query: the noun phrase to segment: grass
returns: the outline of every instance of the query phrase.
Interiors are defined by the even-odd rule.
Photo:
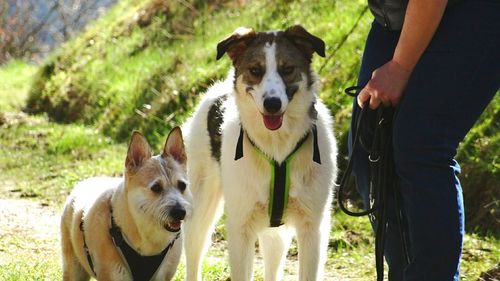
[[[35,73],[38,68],[34,65],[17,60],[13,60],[0,68],[0,75],[1,79],[0,88],[0,97],[3,99],[0,102],[0,112],[6,112],[15,110],[25,104],[31,84],[31,78]],[[12,89],[16,89],[16,93],[12,92]]]
[[[51,237],[43,239],[29,240],[24,237],[15,234],[11,235],[2,235],[0,242],[0,280],[6,281],[51,280],[62,280],[62,272],[61,270],[58,237]],[[9,261],[4,261],[4,259]]]
[[[6,281],[31,281],[54,280],[62,280],[62,273],[60,270],[60,263],[54,260],[55,257],[49,257],[45,256],[43,259],[39,256],[33,255],[31,256],[24,256],[21,258],[14,259],[11,263],[5,266],[0,266],[0,279]],[[47,258],[51,258],[47,262]]]
[[[242,9],[241,4],[209,1],[196,2],[189,8],[178,5],[161,4],[157,1],[136,1],[128,0],[122,2],[108,15],[90,27],[83,34],[60,49],[47,61],[38,74],[31,92],[28,107],[32,112],[47,112],[50,118],[62,122],[78,121],[96,125],[107,135],[120,140],[126,139],[131,129],[140,129],[155,142],[161,142],[161,137],[172,126],[182,122],[191,110],[198,97],[214,80],[224,77],[231,63],[227,57],[218,62],[215,61],[216,44],[239,26],[252,26],[258,30],[281,29],[300,22],[315,34],[321,34],[326,43],[329,57],[325,59],[315,58],[313,67],[322,69],[321,73],[324,77],[325,90],[321,94],[333,111],[337,112],[349,100],[340,92],[343,87],[354,83],[363,39],[371,20],[362,1],[315,2],[293,1],[285,5],[273,0],[275,9],[270,9],[267,1],[256,1]],[[338,115],[338,125],[346,128],[348,113]],[[136,15],[146,15],[142,21]],[[352,30],[351,35],[344,38]],[[345,43],[338,46],[345,39]]]
[[[457,160],[460,164],[462,170],[460,178],[464,189],[464,199],[466,210],[468,210],[467,223],[475,229],[486,233],[490,232],[500,238],[500,199],[498,189],[500,181],[500,121],[500,91],[497,91],[496,95],[493,99],[460,146],[458,151]]]
[[[1,196],[10,197],[13,193],[22,198],[38,198],[48,204],[57,206],[64,201],[66,195],[73,184],[84,177],[103,175],[120,175],[124,162],[124,156],[118,158],[116,154],[125,155],[125,147],[116,145],[107,137],[98,134],[96,130],[77,125],[57,126],[48,122],[46,117],[42,116],[35,117],[20,115],[15,117],[8,122],[15,123],[0,131],[0,169],[7,172],[0,173],[0,181],[7,185],[7,189],[0,190]]]

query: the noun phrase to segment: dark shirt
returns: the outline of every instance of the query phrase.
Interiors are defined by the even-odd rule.
[[[376,21],[383,26],[391,30],[401,30],[404,20],[408,0],[368,0],[368,4],[371,11],[374,16]],[[449,0],[447,7],[448,8],[463,0]]]

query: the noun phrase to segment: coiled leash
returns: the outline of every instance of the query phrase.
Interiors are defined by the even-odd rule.
[[[394,108],[389,108],[380,106],[374,111],[369,108],[367,101],[357,115],[353,115],[355,127],[352,133],[352,147],[346,170],[338,185],[337,198],[340,209],[348,215],[358,217],[368,215],[371,222],[375,229],[375,257],[376,263],[377,281],[382,281],[384,274],[384,250],[388,221],[388,199],[390,195],[393,200],[406,264],[410,261],[407,244],[407,238],[405,228],[405,222],[400,204],[401,198],[394,166],[392,144],[392,122],[394,114]],[[367,152],[370,165],[369,208],[358,212],[351,211],[346,206],[345,190],[352,172],[353,164],[353,157],[359,149],[363,149]],[[345,89],[345,93],[350,96],[356,97],[359,90],[364,87],[354,86]],[[363,139],[361,134],[367,130],[372,134],[371,140]],[[372,121],[366,116],[369,114],[376,114],[376,118]]]

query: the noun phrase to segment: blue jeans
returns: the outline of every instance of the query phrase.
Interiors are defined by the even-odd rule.
[[[389,266],[389,281],[441,281],[458,280],[464,230],[464,213],[462,191],[458,175],[460,168],[454,157],[459,144],[499,89],[500,81],[500,0],[469,0],[447,10],[433,39],[414,69],[393,120],[393,150],[398,183],[402,195],[401,203],[408,230],[410,263],[404,262],[398,225],[393,210],[390,212],[385,250],[385,256]],[[399,37],[399,32],[390,31],[374,22],[367,39],[357,85],[365,85],[369,80],[373,71],[391,59]],[[361,148],[354,157],[353,171],[357,185],[366,205],[368,200],[369,167],[367,154]],[[360,110],[355,101],[353,107],[354,113]],[[352,141],[351,136],[348,143],[351,149]],[[394,202],[388,202],[391,209]]]

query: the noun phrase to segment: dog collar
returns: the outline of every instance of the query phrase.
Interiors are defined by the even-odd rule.
[[[125,261],[128,265],[134,281],[149,281],[156,272],[170,249],[172,248],[175,242],[180,237],[180,231],[159,255],[148,256],[142,256],[137,252],[126,242],[120,229],[115,222],[111,209],[111,224],[110,233],[116,247],[119,248]]]
[[[290,173],[291,163],[296,153],[302,146],[311,134],[313,135],[313,161],[319,164],[321,164],[316,125],[313,125],[311,131],[307,133],[304,137],[299,140],[295,147],[285,159],[284,161],[280,163],[267,155],[251,140],[247,133],[247,138],[258,153],[264,158],[265,158],[272,168],[272,172],[270,186],[270,197],[268,211],[270,219],[270,227],[277,227],[284,224],[283,219],[284,212],[287,208],[290,184]],[[244,131],[241,126],[236,148],[234,161],[236,161],[243,157],[243,145]]]

